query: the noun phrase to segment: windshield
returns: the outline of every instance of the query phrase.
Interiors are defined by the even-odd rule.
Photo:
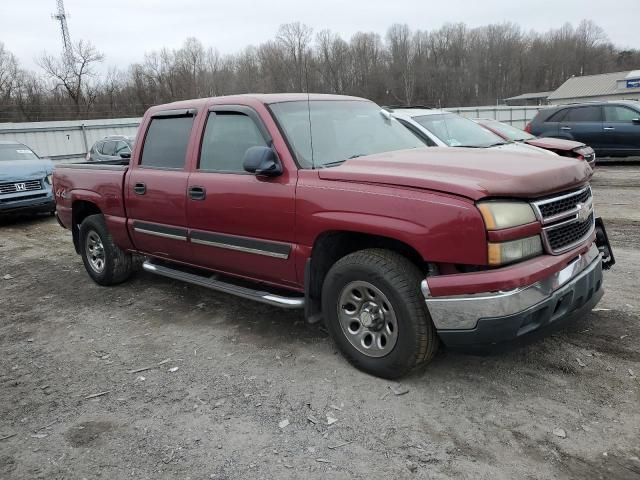
[[[374,103],[366,101],[346,101],[316,100],[311,102],[297,101],[272,104],[271,108],[296,154],[301,168],[319,168],[337,164],[355,157],[403,149],[426,148],[423,142]],[[311,118],[311,130],[308,126]]]
[[[501,122],[495,121],[486,121],[488,122],[481,121],[480,124],[485,125],[492,130],[496,132],[501,136],[511,141],[523,141],[530,140],[536,137],[524,131],[510,125]]]
[[[0,144],[0,161],[27,160],[31,160],[38,159],[37,155],[31,151],[28,147],[18,144]]]
[[[413,117],[412,119],[421,125],[441,140],[451,147],[466,147],[485,148],[506,143],[503,139],[472,121],[468,119],[452,113],[446,113]]]

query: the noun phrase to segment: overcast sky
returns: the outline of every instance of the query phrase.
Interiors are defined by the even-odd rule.
[[[618,46],[640,48],[640,0],[597,1],[593,0],[485,0],[444,2],[421,0],[319,0],[308,2],[300,0],[65,0],[70,32],[73,41],[88,39],[106,56],[105,64],[123,67],[142,58],[144,53],[165,46],[177,49],[189,35],[200,39],[205,46],[214,46],[222,53],[233,53],[250,44],[256,44],[274,37],[280,24],[299,21],[312,27],[315,32],[327,28],[339,33],[347,40],[356,31],[373,31],[383,34],[392,23],[407,23],[413,29],[429,30],[438,28],[448,22],[464,22],[471,27],[507,21],[517,23],[525,30],[547,31],[569,21],[575,25],[583,18],[591,19],[604,28],[611,40]],[[35,68],[34,59],[44,51],[55,53],[62,49],[58,24],[50,17],[56,7],[56,0],[0,0],[0,40],[27,68]]]

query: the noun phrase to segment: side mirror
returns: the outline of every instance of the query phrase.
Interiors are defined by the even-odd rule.
[[[258,175],[272,177],[277,176],[282,174],[282,167],[273,148],[262,146],[249,147],[245,153],[243,164],[244,171]]]
[[[131,152],[122,152],[118,155],[122,158],[125,159],[130,159],[131,157]]]
[[[636,125],[640,125],[640,118],[634,118],[633,120],[632,118],[632,123]]]

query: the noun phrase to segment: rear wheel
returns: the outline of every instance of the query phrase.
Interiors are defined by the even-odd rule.
[[[114,242],[109,233],[102,214],[88,216],[81,224],[79,234],[81,255],[87,272],[96,283],[106,286],[121,283],[129,278],[133,270],[132,255],[121,250]]]
[[[398,378],[419,366],[428,363],[437,351],[438,343],[436,332],[425,305],[419,286],[422,278],[419,269],[405,257],[392,251],[377,249],[369,249],[347,255],[334,264],[325,278],[322,296],[323,312],[330,334],[345,357],[356,367],[374,375],[386,378]]]

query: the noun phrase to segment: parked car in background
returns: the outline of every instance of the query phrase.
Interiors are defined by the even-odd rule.
[[[11,141],[0,141],[0,215],[19,213],[53,213],[55,209],[55,204],[52,192],[52,180],[53,164],[51,160],[39,158],[30,148],[23,144]]]
[[[486,129],[469,119],[453,113],[437,109],[418,107],[387,107],[394,117],[430,146],[481,148],[489,148],[517,153],[529,153],[549,155],[556,155],[552,152],[525,144],[508,141]]]
[[[130,156],[135,142],[135,137],[116,135],[108,136],[96,142],[91,148],[86,157],[86,161],[107,161],[118,160],[122,158],[122,154]]]
[[[592,147],[598,156],[633,156],[640,155],[640,103],[636,101],[610,101],[563,105],[542,109],[525,128],[527,132],[539,137],[552,137],[582,142]]]
[[[548,154],[534,157],[486,149],[429,148],[375,103],[355,97],[299,94],[255,94],[191,100],[151,107],[140,122],[141,137],[129,161],[60,165],[54,173],[58,220],[69,230],[89,276],[101,286],[124,282],[135,268],[134,254],[146,256],[145,271],[284,308],[300,308],[310,323],[323,321],[339,349],[358,368],[381,377],[396,378],[434,358],[439,342],[458,347],[509,342],[588,313],[603,295],[603,272],[613,261],[601,220],[595,217],[590,181],[593,171],[584,163]],[[494,135],[471,121],[467,122],[489,135]]]
[[[584,160],[593,168],[595,167],[596,159],[595,153],[593,149],[583,143],[570,140],[547,137],[537,137],[527,132],[502,122],[492,119],[474,119],[474,121],[507,141],[520,142],[540,148],[551,151],[561,156],[569,157]]]

